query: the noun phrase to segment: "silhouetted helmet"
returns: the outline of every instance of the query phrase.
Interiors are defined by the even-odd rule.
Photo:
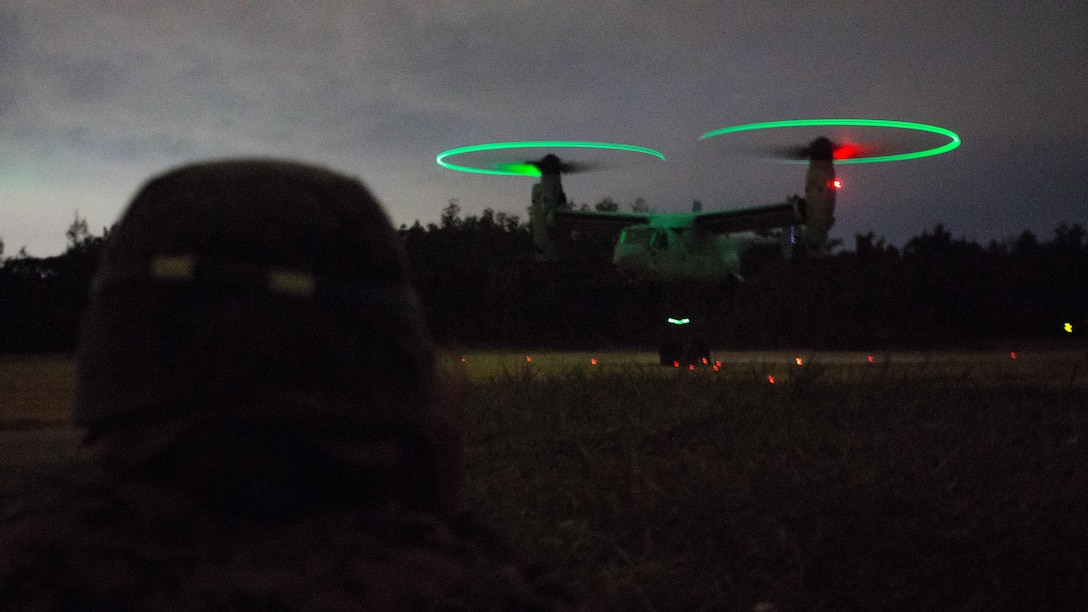
[[[171,171],[146,183],[109,235],[82,331],[74,419],[87,430],[86,442],[98,445],[99,462],[112,466],[140,465],[193,440],[186,432],[217,430],[207,423],[240,423],[219,445],[243,444],[249,428],[284,432],[291,439],[352,461],[374,461],[373,454],[353,441],[414,440],[426,454],[438,420],[433,349],[398,237],[378,203],[360,182],[325,169],[286,161],[238,160],[195,164]]]

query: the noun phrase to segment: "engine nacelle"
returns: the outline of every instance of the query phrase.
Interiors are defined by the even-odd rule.
[[[557,262],[562,256],[562,238],[554,220],[554,211],[570,209],[563,191],[559,173],[546,173],[540,177],[540,182],[532,187],[532,203],[530,213],[531,228],[536,259],[542,262]]]
[[[810,144],[810,160],[805,182],[805,217],[804,242],[809,254],[826,254],[828,233],[834,222],[835,197],[838,186],[833,165],[833,147],[829,140],[821,138]]]

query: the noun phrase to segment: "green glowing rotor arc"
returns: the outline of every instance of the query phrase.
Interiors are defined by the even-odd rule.
[[[902,129],[937,134],[949,138],[949,142],[939,147],[902,154],[835,160],[835,164],[853,164],[887,162],[922,158],[946,153],[960,146],[962,140],[956,133],[941,127],[913,122],[864,119],[812,119],[806,120],[777,121],[746,124],[728,127],[710,131],[700,136],[700,140],[738,132],[769,129],[822,126],[827,127],[872,127]]]
[[[467,146],[447,150],[437,155],[436,163],[445,168],[458,171],[481,174],[505,176],[524,176],[539,177],[541,173],[538,167],[532,163],[522,162],[499,163],[483,168],[454,164],[448,159],[456,156],[479,152],[516,149],[548,149],[571,148],[609,150],[638,153],[652,156],[664,160],[664,155],[656,150],[627,144],[585,141],[516,141],[514,142],[501,142]]]

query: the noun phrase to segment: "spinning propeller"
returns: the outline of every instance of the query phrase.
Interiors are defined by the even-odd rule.
[[[833,142],[827,138],[822,136],[815,139],[806,145],[763,148],[760,152],[773,158],[794,161],[817,160],[828,160],[837,162],[841,161],[868,158],[881,154],[886,149],[881,146],[848,142],[838,143]]]
[[[615,166],[615,163],[611,166],[599,163],[573,162],[565,162],[554,154],[549,153],[539,160],[519,162],[499,162],[491,164],[492,169],[513,174],[532,175],[538,175],[572,174],[604,169]]]
[[[482,159],[477,155],[519,149],[592,149],[637,154],[655,157],[663,161],[664,155],[655,150],[633,145],[615,143],[582,141],[516,141],[484,144],[455,148],[440,153],[436,158],[438,165],[454,170],[491,175],[539,177],[545,175],[555,176],[608,168],[618,164],[563,162],[556,154],[550,153],[537,160],[523,161],[512,161],[508,156],[504,159]],[[458,159],[460,163],[454,163],[452,159]],[[459,160],[467,158],[467,162]]]
[[[961,142],[958,134],[941,127],[911,122],[871,119],[807,119],[744,124],[713,130],[700,136],[700,140],[744,132],[770,130],[808,128],[835,128],[835,131],[873,128],[890,130],[891,134],[906,134],[921,135],[930,141],[934,136],[949,139],[943,144],[919,143],[915,137],[895,145],[872,146],[850,142],[835,143],[824,137],[818,138],[807,145],[749,150],[750,152],[789,160],[830,161],[843,164],[856,164],[897,161],[921,158],[945,153],[958,147]],[[904,139],[895,137],[895,143]],[[881,137],[882,142],[889,140]]]

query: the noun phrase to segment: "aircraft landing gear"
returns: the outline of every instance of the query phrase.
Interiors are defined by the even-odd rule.
[[[660,364],[664,366],[688,366],[706,364],[710,363],[710,354],[705,342],[690,319],[686,318],[670,318],[667,321],[661,348],[659,352]]]

